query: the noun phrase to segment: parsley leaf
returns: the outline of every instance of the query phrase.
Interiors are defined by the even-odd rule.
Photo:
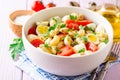
[[[74,37],[76,38],[80,35],[77,33],[73,35],[75,36]]]
[[[89,28],[89,30],[94,31],[93,27],[91,26],[87,28]]]
[[[84,30],[86,28],[84,26],[80,25],[79,28],[80,30]]]
[[[88,41],[87,37],[86,36],[82,36],[81,39],[86,42]]]
[[[48,44],[44,44],[44,47],[49,47],[49,45]]]
[[[48,29],[49,33],[52,29],[53,31],[58,25],[58,23],[55,24]]]
[[[44,38],[50,37],[49,36],[49,32],[45,33],[47,34],[43,34]]]
[[[92,33],[95,35],[98,33],[94,32]]]
[[[76,20],[77,18],[77,16],[71,15],[69,15],[71,20]]]
[[[66,25],[67,24],[61,24],[61,28],[64,28]]]
[[[83,49],[79,50],[79,53],[84,52],[85,52],[85,48],[81,48]]]
[[[58,52],[56,53],[61,52],[56,46],[56,52]]]
[[[106,44],[108,43],[108,39],[104,39],[106,40],[102,41]]]
[[[12,59],[14,60],[19,53],[25,50],[23,42],[21,38],[15,38],[13,41],[12,45],[11,43],[9,49],[11,52]]]
[[[53,17],[52,19],[56,22],[58,22],[56,21],[58,20]]]

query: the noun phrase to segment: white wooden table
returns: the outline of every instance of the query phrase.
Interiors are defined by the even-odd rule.
[[[13,60],[11,58],[9,51],[9,45],[13,40],[13,38],[18,37],[14,35],[9,26],[8,19],[9,14],[15,10],[24,9],[26,9],[26,0],[0,0],[0,29],[1,27],[0,32],[0,80],[34,80],[31,77],[16,67],[15,66]],[[116,64],[118,65],[114,65],[114,67],[111,67],[111,68],[108,72],[105,78],[105,80],[120,80],[120,64]],[[54,0],[52,1],[58,5],[56,6],[66,6],[70,0]],[[89,1],[92,1],[90,0],[79,0],[81,5],[82,6],[86,7],[88,6],[84,4],[88,4]],[[30,6],[33,0],[27,0],[29,1],[28,4],[27,9],[30,9]],[[43,0],[45,5],[49,2],[53,0],[44,0]],[[99,1],[99,3],[97,4],[101,4],[104,2],[101,0],[96,0],[97,2]],[[112,3],[115,0],[111,0]],[[79,1],[77,0],[76,0],[77,2]]]

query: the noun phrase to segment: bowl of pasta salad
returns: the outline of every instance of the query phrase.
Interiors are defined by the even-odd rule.
[[[30,58],[32,62],[39,66],[42,69],[50,73],[58,75],[67,76],[71,76],[83,74],[91,71],[101,64],[104,60],[108,54],[112,45],[113,41],[113,31],[111,26],[109,22],[103,17],[97,13],[91,11],[87,9],[83,9],[75,7],[56,7],[54,8],[46,9],[38,12],[34,14],[28,19],[23,27],[22,33],[22,37],[25,48],[27,52],[26,55]]]

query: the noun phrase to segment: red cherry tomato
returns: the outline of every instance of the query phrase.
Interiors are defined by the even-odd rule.
[[[77,24],[78,23],[73,20],[67,20],[66,23],[68,28],[76,30],[79,30],[79,25]]]
[[[75,30],[79,30],[79,25],[75,23],[69,23],[71,24],[67,24],[67,27]]]
[[[98,46],[95,44],[91,42],[88,42],[86,45],[86,49],[91,51],[94,52],[98,50]]]
[[[77,21],[78,26],[79,25],[86,26],[86,25],[91,23],[91,21],[89,20],[83,20],[81,21]]]
[[[40,44],[43,44],[43,41],[39,39],[35,39],[30,42],[34,47],[39,47]]]
[[[73,47],[71,46],[65,46],[60,49],[61,53],[56,54],[58,55],[63,56],[69,56],[75,53]]]
[[[66,21],[67,27],[75,30],[79,30],[79,27],[80,25],[85,26],[88,24],[92,23],[91,22],[90,20],[85,20],[79,21],[71,20],[72,19]]]
[[[31,7],[32,9],[33,10],[37,12],[43,9],[45,9],[45,7],[43,3],[41,3],[43,2],[39,0],[35,0],[32,5]]]
[[[28,34],[36,34],[36,27],[38,26],[33,26],[29,29]]]
[[[67,19],[65,23],[67,24],[71,23],[75,23],[75,20],[68,19],[68,21]]]
[[[46,8],[54,7],[57,6],[53,3],[48,3],[46,6]]]

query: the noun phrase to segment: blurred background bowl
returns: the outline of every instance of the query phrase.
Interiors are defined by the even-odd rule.
[[[15,22],[15,19],[21,16],[24,16],[31,15],[35,12],[31,10],[17,10],[13,12],[9,15],[9,22],[11,29],[18,37],[22,37],[22,30],[23,24],[22,23],[20,24]],[[25,21],[24,19],[23,21]]]

